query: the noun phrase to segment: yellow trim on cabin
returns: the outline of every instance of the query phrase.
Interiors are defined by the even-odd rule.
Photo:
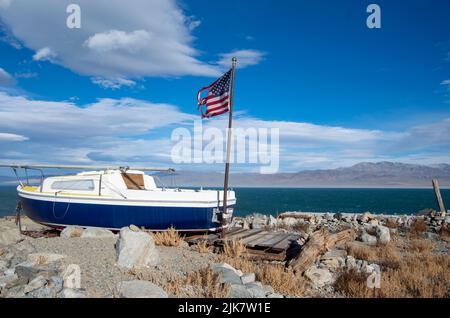
[[[60,195],[78,196],[96,197],[112,197],[114,196],[107,195],[89,194],[73,193],[61,192],[57,192],[57,196]],[[55,193],[53,192],[45,192],[48,193]]]
[[[22,186],[21,189],[25,191],[31,192],[35,192],[39,189],[38,188],[37,186]]]
[[[97,194],[77,193],[71,193],[59,191],[56,195],[75,196],[97,197],[99,197],[99,195]],[[40,187],[34,186],[23,186],[22,185],[21,190],[29,192],[38,192],[39,188]],[[51,192],[45,191],[47,192],[39,192],[43,194],[55,195],[55,192]],[[108,195],[103,195],[102,193],[101,197],[110,197],[112,198],[114,196]]]

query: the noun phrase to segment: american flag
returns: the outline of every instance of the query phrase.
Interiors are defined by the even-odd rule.
[[[229,111],[229,93],[231,77],[231,69],[217,80],[208,86],[204,87],[199,90],[197,98],[198,100],[198,106],[201,111],[202,118],[216,116],[224,113]],[[207,96],[201,99],[201,93],[206,90],[208,90]],[[206,111],[207,112],[203,113],[202,106],[206,105]]]

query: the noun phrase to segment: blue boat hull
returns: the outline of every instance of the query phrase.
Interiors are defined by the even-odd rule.
[[[213,221],[214,207],[169,207],[147,206],[114,205],[56,202],[41,200],[37,200],[21,197],[22,207],[28,217],[34,221],[56,227],[60,227],[71,225],[85,227],[96,227],[112,229],[118,229],[133,224],[137,226],[152,230],[166,230],[172,226],[178,230],[183,231],[194,231],[217,230],[221,228],[220,219]]]

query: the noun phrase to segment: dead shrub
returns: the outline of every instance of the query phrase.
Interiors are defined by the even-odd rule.
[[[409,233],[415,236],[418,236],[423,233],[427,231],[428,228],[427,225],[423,219],[415,219],[412,223],[409,229]]]
[[[398,268],[401,260],[401,256],[396,246],[393,242],[391,242],[385,245],[375,246],[371,246],[360,244],[347,244],[346,247],[347,253],[357,259],[365,260],[369,262],[369,263],[373,262],[387,268]]]
[[[371,261],[377,258],[377,252],[376,248],[371,246],[360,244],[347,244],[346,247],[347,254],[354,257],[356,259]]]
[[[208,267],[193,273],[188,273],[185,283],[186,285],[195,286],[201,287],[201,293],[198,297],[211,298],[228,298],[230,291],[230,285],[221,283],[221,278],[220,274],[214,273],[210,267]]]
[[[373,297],[374,291],[368,288],[367,287],[367,280],[368,274],[364,273],[357,272],[356,270],[350,270],[342,273],[336,280],[334,284],[334,288],[343,294],[343,296],[349,297],[366,298]]]
[[[166,273],[163,278],[152,271],[129,271],[130,274],[136,275],[136,279],[149,281],[159,286],[167,292],[170,296],[187,298],[185,297],[204,298],[229,298],[230,288],[229,284],[225,284],[221,283],[221,275],[218,273],[214,273],[212,269],[208,266],[195,272],[188,272],[185,276],[174,273]]]
[[[440,238],[444,241],[450,243],[450,225],[448,224],[444,224],[439,231]]]
[[[163,246],[173,246],[177,247],[183,239],[179,234],[174,227],[170,227],[167,231],[162,232],[158,232],[152,233],[152,235],[154,239],[156,245]]]
[[[392,256],[398,257],[394,261],[395,266],[382,266],[381,275],[381,288],[376,290],[368,289],[366,283],[366,278],[363,274],[352,272],[343,272],[336,282],[335,289],[349,297],[371,297],[394,298],[417,297],[429,298],[434,297],[439,298],[450,297],[450,255],[436,255],[431,252],[434,245],[432,242],[425,240],[415,240],[405,244],[406,250],[400,255],[397,250],[392,250],[388,249],[377,255],[385,262],[393,262]]]
[[[201,240],[195,245],[194,246],[194,250],[200,253],[208,253],[212,252],[212,250],[210,246],[208,245],[208,241],[206,240]]]
[[[228,240],[224,242],[223,249],[223,254],[228,257],[234,258],[235,257],[239,257],[244,254],[246,253],[246,248],[242,240]]]
[[[262,266],[258,266],[258,267],[255,273],[256,275],[256,279],[260,281],[264,284],[270,285],[277,292],[282,294],[286,294],[296,296],[301,296],[305,293],[306,289],[306,283],[305,279],[298,275],[296,275],[290,270],[286,269],[283,265],[273,264],[265,264]]]
[[[255,273],[256,279],[263,284],[272,286],[275,292],[295,296],[303,296],[306,290],[306,280],[299,275],[295,275],[292,271],[287,269],[282,264],[270,264],[255,260],[251,260],[243,257],[230,257],[222,253],[219,257],[220,262],[228,263],[235,268],[240,270],[244,273]]]
[[[397,222],[394,220],[390,218],[389,218],[385,220],[384,226],[385,226],[392,229],[396,229],[398,226]]]
[[[409,250],[412,252],[425,253],[429,253],[434,249],[435,245],[431,240],[425,239],[411,239],[409,243]]]

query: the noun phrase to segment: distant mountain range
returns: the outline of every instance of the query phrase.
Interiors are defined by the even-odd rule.
[[[230,187],[390,187],[394,188],[425,187],[431,187],[431,179],[438,178],[441,187],[450,188],[450,164],[420,165],[391,162],[380,162],[374,163],[362,162],[350,167],[324,170],[310,170],[293,173],[282,173],[266,175],[255,173],[230,173]],[[219,187],[223,186],[223,173],[192,171],[178,171],[172,175],[160,173],[156,175],[158,183],[168,186]],[[0,183],[16,184],[15,177],[0,176]]]
[[[431,179],[437,178],[442,187],[450,187],[450,165],[446,164],[428,165],[430,166],[389,162],[379,162],[375,163],[363,162],[350,167],[324,170],[311,170],[294,173],[281,173],[268,175],[264,175],[256,173],[234,173],[230,174],[230,186],[233,187],[399,187],[431,187]],[[193,186],[218,187],[223,186],[223,173],[202,172],[194,171],[179,171],[175,173],[175,178],[169,175],[160,174],[158,177],[162,182],[168,186],[173,186],[175,181],[177,186]]]

